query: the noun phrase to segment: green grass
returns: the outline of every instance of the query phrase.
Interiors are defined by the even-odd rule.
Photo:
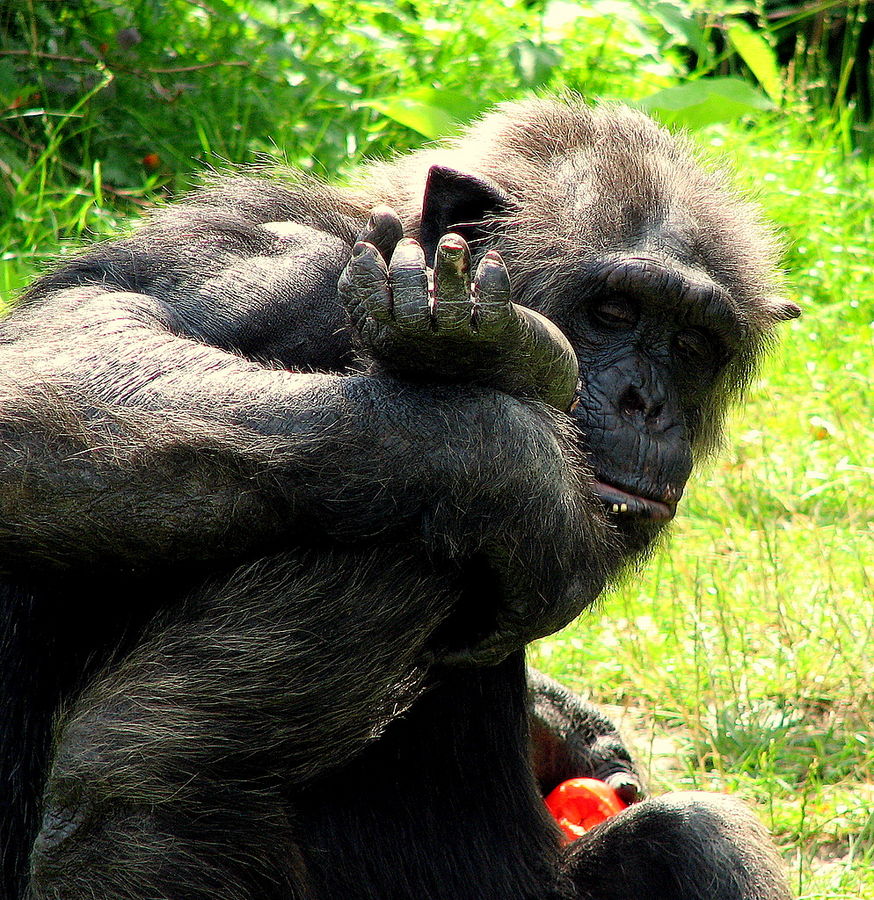
[[[640,573],[603,600],[597,611],[531,649],[536,664],[620,714],[657,791],[692,786],[736,792],[756,805],[786,854],[800,898],[874,897],[874,389],[874,171],[851,150],[852,110],[812,110],[803,98],[786,113],[762,114],[752,123],[710,128],[697,136],[714,153],[735,161],[742,187],[756,193],[787,239],[788,292],[805,307],[805,317],[784,327],[782,345],[731,420],[726,450],[696,475],[668,542]],[[276,148],[291,162],[340,177],[364,155],[411,147],[424,139],[371,105],[423,87],[439,89],[442,108],[463,117],[477,104],[516,95],[539,83],[575,87],[591,94],[640,97],[676,82],[684,55],[633,4],[588,4],[585,16],[563,22],[559,5],[544,15],[494,0],[402,5],[389,13],[378,3],[325,0],[295,18],[288,5],[246,0],[217,4],[207,30],[200,4],[137,0],[76,21],[79,8],[34,2],[0,18],[14,48],[45,52],[52,32],[38,16],[72,17],[62,50],[80,58],[106,42],[113,81],[103,85],[104,63],[57,63],[0,57],[0,186],[0,308],[49,259],[83,238],[113,234],[142,203],[186,187],[192,170],[217,160],[252,161],[257,153]],[[113,43],[117,30],[136,21],[144,41],[124,53]],[[231,59],[247,64],[166,75],[158,69]],[[14,106],[16,85],[38,89],[23,106]],[[141,163],[153,151],[161,157],[154,172]],[[59,87],[79,86],[70,99]]]
[[[615,0],[594,0],[585,11],[556,3],[552,11],[494,0],[435,0],[391,6],[368,0],[321,0],[313,4],[256,0],[134,0],[130,3],[62,4],[38,0],[0,9],[0,269],[0,300],[13,296],[38,266],[84,235],[112,233],[120,215],[190,188],[194,172],[229,163],[253,163],[264,153],[325,176],[344,176],[364,157],[382,156],[416,146],[497,102],[541,86],[564,86],[592,95],[641,96],[672,83],[683,71],[680,53],[645,32],[642,13],[626,1],[619,19]],[[138,41],[119,41],[135,27]],[[405,127],[412,119],[421,132]]]

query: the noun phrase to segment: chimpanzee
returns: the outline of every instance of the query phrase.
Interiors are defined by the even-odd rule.
[[[541,789],[586,770],[635,793],[635,775],[613,728],[537,675],[534,708],[525,685],[524,646],[577,616],[625,565],[643,556],[673,515],[694,461],[717,445],[724,409],[746,384],[775,323],[799,314],[775,289],[775,243],[755,212],[680,141],[638,113],[616,105],[592,109],[568,98],[507,104],[446,145],[366,168],[358,185],[339,190],[303,176],[221,179],[154,215],[127,238],[94,246],[35,282],[0,327],[0,598],[2,841],[4,896],[46,900],[279,900],[294,898],[566,898],[775,899],[789,896],[774,849],[749,811],[728,798],[694,793],[645,799],[563,848],[541,800]]]

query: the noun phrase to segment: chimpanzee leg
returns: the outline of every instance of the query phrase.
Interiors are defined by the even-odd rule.
[[[637,804],[599,825],[565,849],[565,870],[575,884],[579,900],[788,900],[790,894],[778,855],[766,831],[743,804],[728,796],[698,792],[669,794]]]
[[[423,646],[456,597],[433,577],[426,580],[409,553],[392,558],[383,547],[378,554],[365,551],[285,556],[235,572],[226,581],[188,601],[187,620],[158,625],[124,661],[94,682],[60,724],[46,791],[43,824],[32,854],[32,896],[40,900],[286,900],[304,895],[306,878],[296,847],[294,812],[286,803],[287,791],[355,757],[415,697],[425,670]]]

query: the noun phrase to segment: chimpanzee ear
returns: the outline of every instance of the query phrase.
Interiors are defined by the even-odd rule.
[[[774,321],[787,321],[798,317],[802,314],[802,310],[798,305],[793,302],[781,297],[776,297],[772,298],[768,298],[767,311],[770,317]]]
[[[438,165],[430,167],[426,182],[419,239],[429,265],[433,265],[437,243],[444,234],[451,231],[459,234],[469,242],[483,236],[479,225],[484,218],[507,209],[510,205],[510,198],[498,185],[484,177]]]

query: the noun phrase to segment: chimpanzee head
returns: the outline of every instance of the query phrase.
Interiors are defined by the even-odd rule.
[[[576,351],[580,368],[579,397],[572,412],[592,474],[592,487],[631,554],[643,550],[674,515],[695,460],[718,444],[726,409],[748,382],[775,323],[800,315],[800,308],[779,296],[776,269],[777,244],[754,208],[731,192],[723,176],[705,167],[687,142],[672,136],[643,115],[624,108],[595,109],[538,100],[487,117],[448,150],[424,152],[413,163],[428,166],[420,220],[413,222],[428,256],[442,233],[455,230],[470,242],[475,256],[492,248],[500,251],[510,274],[514,301],[546,314],[562,328]]]

